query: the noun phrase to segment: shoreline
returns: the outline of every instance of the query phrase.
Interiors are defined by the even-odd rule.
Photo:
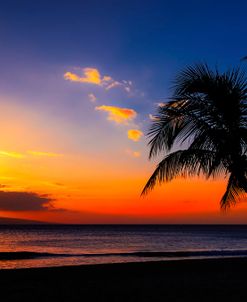
[[[194,261],[200,263],[198,262],[215,261],[220,262],[225,260],[227,261],[237,259],[241,260],[245,258],[247,262],[247,255],[239,255],[235,256],[231,255],[227,256],[220,256],[198,257],[187,257],[189,256],[183,257],[169,257],[165,259],[155,259],[155,256],[152,260],[145,258],[149,260],[136,260],[124,261],[102,262],[89,263],[69,264],[54,265],[34,266],[12,267],[0,267],[0,276],[2,271],[17,271],[24,270],[22,271],[35,270],[44,270],[48,269],[53,270],[65,268],[72,269],[80,269],[84,270],[84,268],[93,267],[98,267],[105,266],[103,267],[117,266],[146,265],[148,266],[154,263],[157,263],[161,265],[170,265],[170,263],[179,262],[177,263],[184,262],[192,262],[194,265]],[[3,259],[0,259],[0,262],[4,261],[11,262],[18,262],[23,260],[27,260],[36,261],[36,259],[42,259],[42,258],[29,257],[29,252],[27,252],[27,256],[21,257],[22,258],[16,257],[3,257]],[[64,259],[60,258],[62,262],[67,257],[65,255]],[[45,257],[43,259],[46,259],[46,255]]]
[[[247,297],[246,286],[247,276],[247,258],[243,257],[235,257],[233,258],[190,259],[175,261],[159,261],[101,264],[36,268],[4,269],[0,270],[1,283],[0,288],[3,301],[82,301],[186,301],[205,301],[223,299],[227,299],[227,301],[244,301]]]

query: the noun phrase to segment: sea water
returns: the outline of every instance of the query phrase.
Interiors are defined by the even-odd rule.
[[[196,258],[223,257],[247,257],[247,225],[54,225],[47,225],[0,225],[0,269],[73,265],[109,263],[145,261],[176,260]]]

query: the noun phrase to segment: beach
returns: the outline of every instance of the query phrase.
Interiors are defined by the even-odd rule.
[[[247,295],[246,286],[247,258],[222,258],[220,259],[211,259],[145,262],[139,263],[102,264],[92,265],[68,266],[42,268],[12,269],[0,270],[0,281],[1,301],[93,301],[201,301],[219,301],[223,300],[232,301],[246,301]]]

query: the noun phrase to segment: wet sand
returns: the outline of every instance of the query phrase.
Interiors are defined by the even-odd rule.
[[[230,258],[226,259],[188,260],[158,262],[89,265],[47,268],[40,268],[9,270],[0,270],[0,285],[1,301],[5,302],[10,301],[31,301],[35,302],[40,301],[107,301],[114,301],[118,302],[125,301],[197,301],[247,301],[247,258]]]

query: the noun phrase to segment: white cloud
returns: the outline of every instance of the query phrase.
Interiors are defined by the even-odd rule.
[[[95,95],[93,93],[89,93],[91,94],[88,94],[89,100],[93,103],[95,103],[97,99]]]

